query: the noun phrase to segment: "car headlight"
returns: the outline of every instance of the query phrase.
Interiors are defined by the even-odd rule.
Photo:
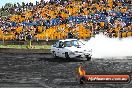
[[[74,55],[81,52],[77,51],[73,51],[69,53],[73,55]]]
[[[74,55],[76,53],[74,52],[70,52],[70,54]]]
[[[92,48],[91,50],[87,51],[88,52],[92,52]]]
[[[75,53],[80,53],[77,51],[75,51]]]

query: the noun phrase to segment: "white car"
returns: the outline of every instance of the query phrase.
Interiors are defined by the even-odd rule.
[[[75,58],[79,57],[80,59],[80,57],[85,58],[88,60],[90,60],[92,55],[92,50],[87,48],[85,44],[83,44],[83,42],[79,40],[75,39],[64,39],[66,40],[61,40],[57,41],[53,46],[52,44],[51,51],[51,52],[56,59],[56,57],[69,58]]]

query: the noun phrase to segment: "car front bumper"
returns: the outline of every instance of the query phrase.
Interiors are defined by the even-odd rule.
[[[91,57],[92,55],[92,53],[90,52],[85,52],[87,53],[82,52],[79,52],[75,53],[70,53],[69,56],[71,58],[76,58],[77,57],[82,58],[86,58],[86,56]]]

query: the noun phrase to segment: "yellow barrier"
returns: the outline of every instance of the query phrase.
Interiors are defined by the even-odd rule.
[[[1,36],[3,35],[0,35],[0,39],[1,41],[3,37]]]
[[[132,36],[132,32],[128,32],[127,35],[127,37]]]

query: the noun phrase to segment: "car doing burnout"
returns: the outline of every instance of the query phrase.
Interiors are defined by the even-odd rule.
[[[51,52],[56,59],[56,57],[69,58],[78,58],[76,57],[83,58],[87,58],[85,59],[90,60],[92,55],[91,52],[92,54],[92,50],[87,48],[86,46],[82,41],[75,39],[64,39],[66,40],[61,40],[57,41],[53,46],[52,44],[51,51]]]

